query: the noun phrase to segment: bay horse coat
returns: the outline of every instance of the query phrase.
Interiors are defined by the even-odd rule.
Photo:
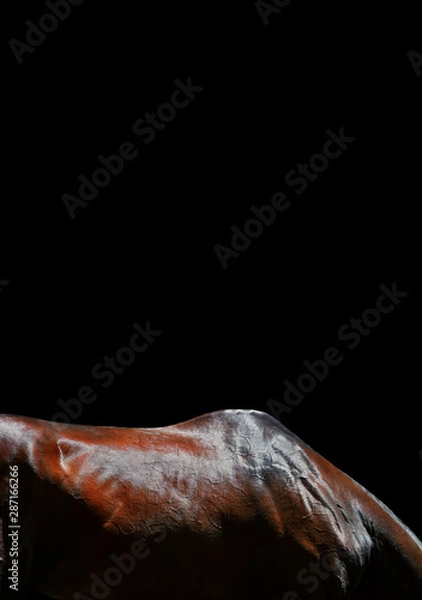
[[[0,415],[0,600],[31,598],[33,591],[60,600],[171,600],[368,600],[422,600],[422,544],[388,508],[269,415],[257,411],[236,409],[213,412],[173,426],[153,428],[125,428],[72,425],[19,416]]]

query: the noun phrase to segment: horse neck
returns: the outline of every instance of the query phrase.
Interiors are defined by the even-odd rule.
[[[422,544],[416,537],[387,507],[379,503],[380,509],[375,518],[371,519],[376,541],[374,555],[373,597],[385,600],[416,600],[422,597]]]

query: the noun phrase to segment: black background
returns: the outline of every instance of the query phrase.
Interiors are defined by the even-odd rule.
[[[27,18],[37,22],[47,7],[40,1],[4,3],[9,13],[3,40],[5,55],[3,121],[5,125],[3,195],[0,211],[1,279],[10,282],[0,290],[1,411],[50,419],[59,410],[57,400],[75,397],[81,386],[94,383],[90,374],[94,365],[127,344],[135,321],[164,332],[107,390],[96,384],[98,398],[75,420],[80,423],[143,427],[170,424],[216,409],[242,407],[268,411],[267,399],[281,397],[284,379],[296,379],[303,371],[302,361],[319,359],[328,346],[338,345],[338,327],[375,305],[380,285],[394,283],[409,294],[356,349],[344,351],[344,360],[282,421],[304,440],[382,499],[421,537],[421,460],[418,308],[415,255],[420,184],[421,82],[407,56],[408,50],[421,51],[420,28],[408,3],[395,4],[391,11],[378,2],[371,12],[353,3],[294,1],[264,24],[252,0],[241,3],[149,3],[84,1],[19,65],[7,43],[12,37],[24,41]],[[60,196],[77,193],[79,174],[90,175],[99,165],[97,156],[114,154],[123,141],[138,141],[139,156],[71,220]],[[285,191],[292,204],[224,271],[214,251],[215,243],[229,244],[232,224],[241,227],[251,217],[250,206],[267,204],[276,191]],[[131,132],[133,122],[170,99],[175,79],[189,79],[204,90],[148,145],[142,145]],[[357,139],[300,197],[284,183],[284,174],[322,149],[329,129],[340,131]]]

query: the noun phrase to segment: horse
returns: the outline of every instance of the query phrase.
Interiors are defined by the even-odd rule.
[[[31,599],[36,594],[59,600],[114,600],[182,598],[188,600],[416,600],[422,597],[422,543],[380,500],[321,456],[272,416],[256,410],[231,409],[213,412],[167,427],[137,428],[68,424],[15,415],[0,415],[0,600]]]

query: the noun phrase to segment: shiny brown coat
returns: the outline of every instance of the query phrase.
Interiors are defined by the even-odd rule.
[[[230,600],[416,600],[422,598],[422,543],[376,498],[318,454],[270,416],[254,410],[227,410],[207,414],[170,427],[143,429],[70,425],[17,416],[0,415],[0,491],[2,527],[0,538],[0,600],[28,598],[32,590],[60,600],[129,600],[133,599]],[[8,499],[11,464],[19,467],[19,530],[11,528]],[[11,530],[19,533],[18,590],[10,588]]]

